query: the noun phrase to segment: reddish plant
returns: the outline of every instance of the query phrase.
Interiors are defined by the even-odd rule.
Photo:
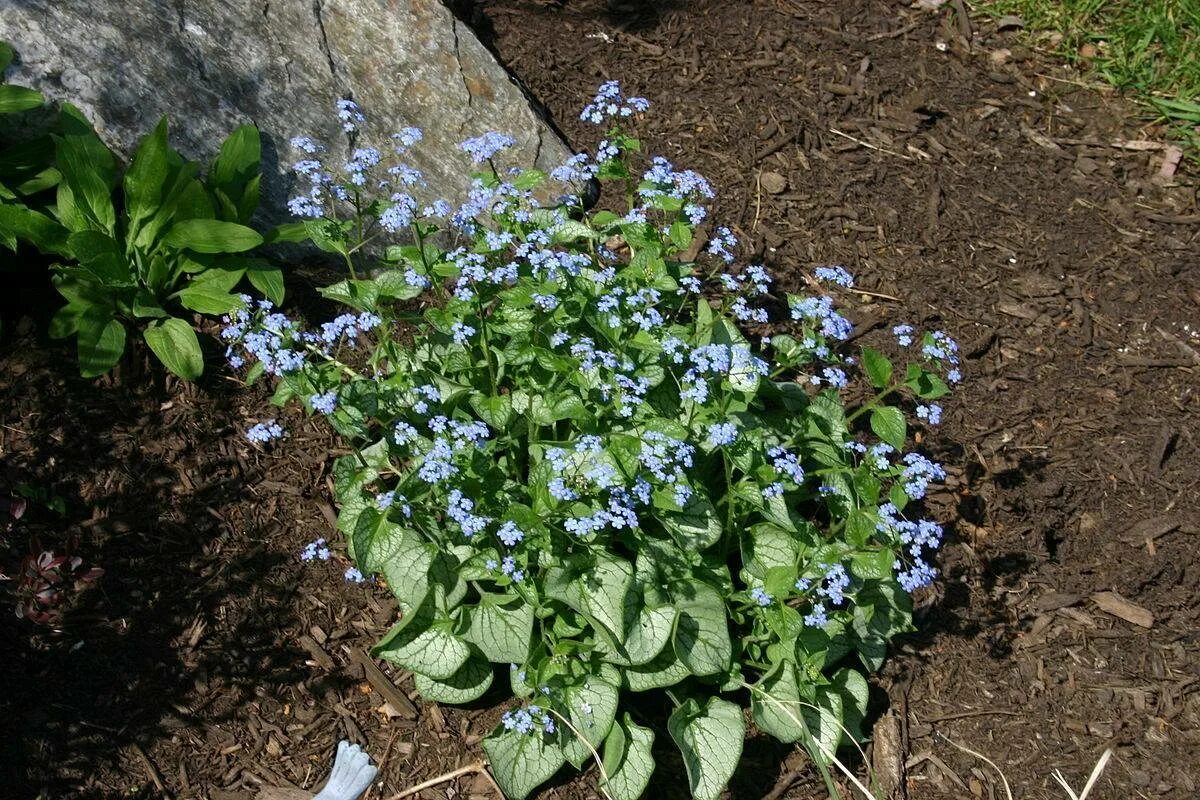
[[[79,590],[98,579],[105,571],[98,567],[84,568],[81,558],[72,554],[75,546],[75,540],[68,541],[62,553],[42,548],[40,542],[34,537],[30,552],[23,560],[16,578],[15,591],[18,599],[16,614],[40,625],[56,625],[61,617],[61,612],[69,589]]]

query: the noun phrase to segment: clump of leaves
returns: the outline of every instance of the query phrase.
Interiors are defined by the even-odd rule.
[[[259,201],[260,142],[258,131],[250,125],[236,129],[224,143],[204,180],[199,179],[199,165],[185,160],[169,145],[165,118],[142,141],[125,172],[79,110],[65,103],[47,154],[43,142],[0,157],[0,243],[14,250],[21,240],[58,259],[54,265],[54,285],[67,302],[52,320],[51,334],[57,338],[76,337],[81,375],[92,377],[108,372],[124,354],[128,329],[139,330],[153,353],[171,372],[192,381],[203,371],[203,356],[197,335],[181,311],[223,315],[240,303],[232,291],[245,277],[257,290],[281,303],[284,285],[280,269],[245,254],[263,243],[263,237],[247,224]],[[52,188],[56,190],[53,201],[43,206],[21,200]],[[20,165],[18,184],[9,190],[3,182],[8,164]]]
[[[633,715],[636,693],[666,690],[675,708],[665,727],[682,754],[694,798],[716,800],[741,757],[746,705],[758,727],[785,742],[800,742],[823,764],[842,741],[859,737],[868,699],[866,674],[882,666],[891,636],[911,628],[909,592],[930,582],[942,529],[913,510],[942,469],[909,445],[908,409],[924,427],[941,419],[936,400],[958,379],[956,347],[948,335],[895,325],[896,349],[909,355],[901,370],[878,349],[849,350],[851,326],[828,295],[780,295],[762,264],[736,265],[736,235],[719,227],[703,249],[696,236],[714,192],[702,176],[657,157],[639,169],[640,143],[623,126],[648,105],[606,83],[583,117],[608,128],[595,156],[577,155],[550,175],[497,167],[513,139],[491,132],[461,145],[481,167],[465,205],[420,201],[403,189],[376,200],[363,188],[377,186],[380,152],[362,147],[342,175],[320,163],[321,144],[300,137],[298,172],[312,183],[292,206],[309,219],[299,227],[324,248],[362,259],[364,242],[407,229],[409,241],[389,247],[377,272],[364,268],[325,292],[352,310],[311,331],[262,303],[235,312],[225,333],[235,367],[252,360],[249,378],[276,377],[275,401],[322,414],[354,450],[333,468],[341,529],[359,571],[380,576],[397,598],[402,616],[373,652],[414,673],[418,692],[434,701],[462,704],[480,697],[500,674],[519,703],[483,743],[497,780],[509,796],[521,799],[564,766],[599,759],[602,791],[613,800],[635,800],[651,780],[654,731]],[[627,213],[585,212],[576,190],[593,177],[609,184],[629,203]],[[849,272],[837,266],[813,271],[835,294],[854,284]],[[261,444],[287,434],[273,419],[253,427],[247,436]],[[400,162],[387,171],[420,189],[420,175]],[[759,338],[742,331],[745,321],[789,331]],[[400,154],[420,137],[408,129],[394,135]],[[554,186],[567,194],[552,206],[536,200]],[[362,112],[342,103],[342,119],[356,127]]]
[[[67,541],[62,552],[44,548],[36,538],[31,543],[29,554],[23,559],[15,579],[14,592],[17,598],[16,615],[39,625],[54,627],[61,621],[62,610],[73,591],[77,592],[99,579],[105,571],[98,567],[84,567],[82,558],[73,554],[77,543],[73,540]]]

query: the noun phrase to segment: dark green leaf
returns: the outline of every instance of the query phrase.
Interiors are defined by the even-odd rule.
[[[883,389],[889,385],[893,371],[893,366],[889,359],[879,351],[869,347],[862,347],[862,364],[868,378],[873,386],[878,389]]]
[[[148,345],[158,358],[169,370],[185,380],[194,381],[201,375],[204,365],[202,352],[194,329],[184,319],[170,318],[160,322],[156,322],[147,327],[143,335]]]
[[[250,250],[262,244],[264,239],[255,231],[241,224],[210,219],[185,219],[174,224],[166,233],[164,239],[167,244],[182,249],[188,249],[203,253],[235,253]]]
[[[898,408],[891,406],[885,406],[874,409],[870,416],[870,426],[872,430],[882,440],[899,450],[903,450],[906,439],[906,424],[903,413]]]

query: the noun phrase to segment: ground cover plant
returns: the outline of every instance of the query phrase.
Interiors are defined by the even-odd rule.
[[[914,504],[944,472],[909,444],[905,407],[926,427],[940,421],[939,399],[960,379],[955,343],[944,332],[893,326],[902,368],[874,348],[849,353],[850,324],[827,293],[780,297],[761,265],[736,266],[736,236],[717,226],[700,253],[696,236],[714,192],[703,177],[656,156],[646,163],[628,125],[649,106],[608,82],[581,116],[606,132],[594,156],[579,154],[550,175],[497,167],[512,139],[492,131],[460,145],[481,168],[465,205],[417,201],[422,177],[401,159],[422,137],[411,128],[390,137],[397,160],[368,145],[363,114],[350,100],[339,103],[339,116],[359,146],[343,169],[324,162],[322,143],[298,136],[296,174],[306,188],[290,205],[303,220],[292,231],[343,257],[352,276],[322,292],[353,309],[310,331],[261,300],[235,312],[224,333],[232,366],[277,379],[276,399],[322,415],[354,450],[334,467],[340,527],[355,561],[346,578],[380,575],[397,597],[403,617],[375,648],[376,655],[412,671],[420,694],[438,702],[467,703],[489,690],[498,664],[520,702],[483,743],[497,780],[511,797],[522,798],[564,766],[598,760],[602,792],[619,800],[641,796],[650,778],[652,733],[621,704],[626,693],[665,688],[675,707],[667,726],[686,763],[692,794],[702,800],[718,797],[738,763],[745,734],[742,706],[747,697],[756,725],[785,742],[800,742],[824,765],[842,741],[857,739],[867,707],[866,673],[881,667],[891,636],[911,628],[909,592],[930,582],[942,528],[917,514]],[[578,188],[594,177],[625,198],[627,213],[583,211]],[[846,289],[854,278],[840,266],[816,269],[814,285]],[[287,434],[276,420],[263,420],[246,435],[263,444]],[[783,317],[789,332],[749,337],[741,326],[767,326]],[[366,252],[402,232],[374,271]],[[301,557],[329,557],[318,540]],[[566,193],[552,203],[538,202],[547,190]]]
[[[1157,114],[1177,124],[1183,137],[1193,143],[1192,157],[1198,140],[1195,129],[1200,123],[1200,5],[1192,0],[1154,0],[1142,3],[1071,0],[1056,3],[1043,0],[989,0],[981,7],[990,14],[1019,14],[1032,30],[1061,34],[1054,52],[1072,63],[1091,67],[1098,77],[1120,89],[1129,91]]]
[[[283,297],[282,273],[277,267],[245,254],[262,243],[264,238],[248,224],[258,204],[261,146],[257,129],[243,125],[227,138],[202,181],[198,164],[186,160],[170,147],[165,117],[142,141],[125,171],[80,111],[69,104],[63,104],[53,133],[13,145],[0,154],[0,243],[14,252],[22,241],[53,257],[54,286],[67,302],[52,318],[51,336],[76,339],[80,373],[89,378],[108,372],[124,354],[128,328],[139,331],[158,360],[179,377],[194,381],[204,369],[203,353],[186,311],[222,315],[240,302],[231,290],[243,280],[278,303]],[[21,87],[0,86],[0,113],[24,111],[41,105],[41,95]],[[11,58],[11,50],[4,50],[0,62]]]

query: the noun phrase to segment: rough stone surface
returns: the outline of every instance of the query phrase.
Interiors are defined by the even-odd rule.
[[[497,160],[499,166],[535,166],[548,170],[571,154],[563,142],[532,109],[523,94],[472,33],[437,0],[144,0],[131,3],[108,0],[0,0],[0,40],[11,43],[18,56],[6,75],[9,82],[34,87],[54,101],[71,101],[84,111],[110,146],[126,156],[163,114],[170,116],[173,144],[186,156],[208,163],[225,136],[238,125],[251,121],[262,130],[264,149],[264,212],[273,220],[283,219],[292,181],[287,167],[297,157],[286,141],[294,135],[307,134],[326,143],[339,162],[349,144],[332,111],[339,98],[354,98],[368,116],[368,135],[360,144],[376,144],[384,151],[387,134],[409,124],[422,128],[426,137],[407,160],[425,173],[431,195],[461,198],[468,182],[470,160],[454,146],[462,140],[492,129],[514,135],[518,145]]]

